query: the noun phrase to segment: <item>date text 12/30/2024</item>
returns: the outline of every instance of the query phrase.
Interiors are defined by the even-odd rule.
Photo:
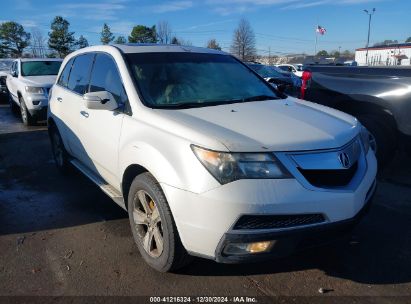
[[[224,296],[220,297],[216,296],[198,296],[194,297],[188,296],[189,297],[184,296],[180,297],[176,296],[169,297],[165,296],[162,297],[158,296],[156,297],[150,297],[150,303],[256,303],[259,301],[255,297],[239,296],[228,297]]]

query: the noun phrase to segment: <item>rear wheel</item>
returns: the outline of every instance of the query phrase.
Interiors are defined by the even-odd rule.
[[[57,126],[52,126],[50,130],[50,138],[51,140],[53,157],[55,161],[55,163],[58,169],[61,173],[66,174],[69,172],[70,168],[69,156],[64,146],[64,144],[58,131],[56,127]]]
[[[131,185],[128,197],[128,210],[132,233],[140,253],[146,262],[153,268],[162,272],[167,272],[175,270],[184,266],[190,261],[190,257],[184,248],[180,240],[176,226],[170,209],[161,188],[158,183],[150,173],[144,173],[136,177]]]
[[[395,129],[386,123],[381,121],[380,117],[373,115],[363,115],[358,117],[360,121],[368,130],[371,134],[370,139],[370,145],[372,148],[373,144],[376,152],[376,156],[378,161],[380,165],[383,165],[390,161],[393,157],[397,148],[398,143],[397,140],[397,135]]]

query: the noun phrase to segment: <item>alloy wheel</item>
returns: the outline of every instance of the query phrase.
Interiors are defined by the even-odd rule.
[[[150,195],[145,190],[139,190],[133,204],[133,219],[139,237],[144,249],[151,257],[156,258],[162,254],[164,245],[163,231],[160,214],[157,205]]]
[[[27,122],[27,111],[25,105],[22,103],[20,103],[20,107],[21,117],[23,122]]]

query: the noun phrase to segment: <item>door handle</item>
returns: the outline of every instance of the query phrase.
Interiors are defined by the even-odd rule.
[[[84,116],[86,118],[90,117],[89,116],[89,113],[85,111],[81,111],[80,114]]]
[[[62,102],[64,100],[60,97],[57,97],[57,101]]]

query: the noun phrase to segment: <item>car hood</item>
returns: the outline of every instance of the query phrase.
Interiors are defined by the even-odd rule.
[[[22,79],[26,84],[30,86],[46,87],[51,87],[55,82],[57,76],[55,75],[48,75],[44,76],[24,76]]]
[[[7,76],[8,72],[9,71],[0,70],[0,77],[2,77]]]
[[[341,147],[355,137],[359,131],[359,122],[353,117],[344,113],[327,107],[289,97],[287,99],[252,102],[179,110],[159,110],[164,118],[170,119],[179,124],[184,124],[186,128],[177,128],[179,135],[190,138],[194,134],[180,134],[185,129],[198,134],[196,139],[201,146],[201,138],[213,138],[223,144],[229,151],[244,152],[271,151],[295,151],[325,149]]]

